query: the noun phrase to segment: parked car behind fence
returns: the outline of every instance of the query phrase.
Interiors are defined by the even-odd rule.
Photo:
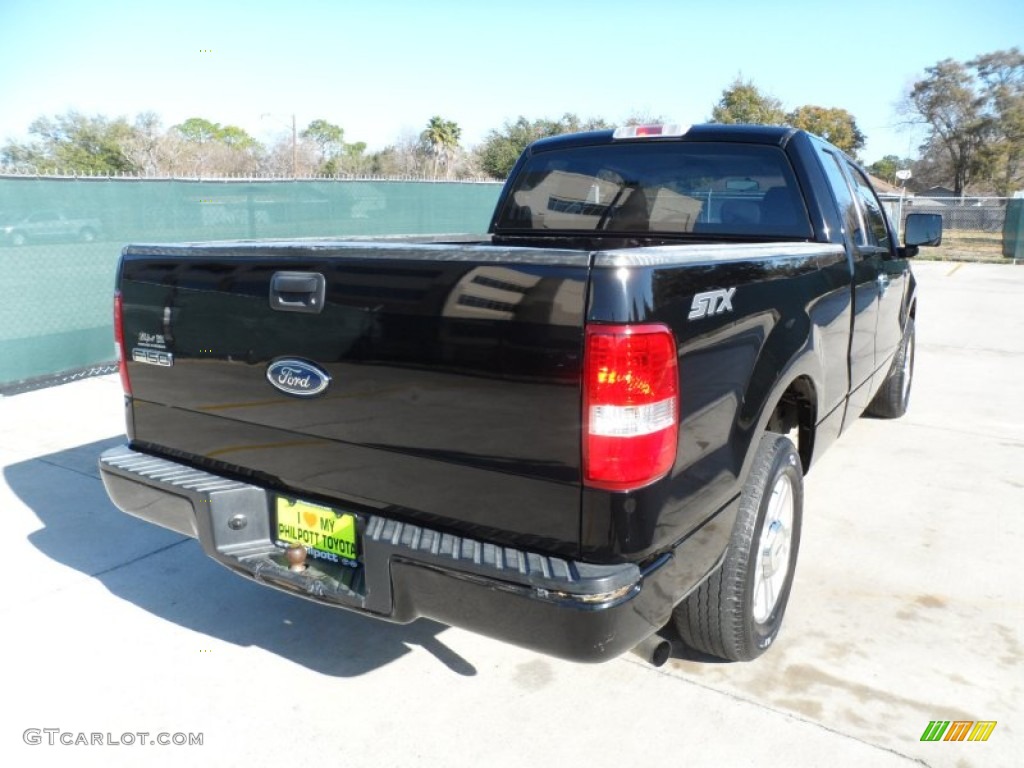
[[[72,241],[91,242],[97,239],[103,228],[98,218],[88,217],[77,217],[58,210],[46,209],[23,214],[12,215],[0,214],[0,235],[5,244],[19,246],[34,242],[53,241]]]

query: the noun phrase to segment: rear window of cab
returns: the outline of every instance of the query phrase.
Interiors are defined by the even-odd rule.
[[[637,141],[536,151],[519,170],[496,221],[496,231],[569,232],[624,234],[644,233],[811,237],[811,229],[803,199],[787,155],[778,147],[738,143]]]

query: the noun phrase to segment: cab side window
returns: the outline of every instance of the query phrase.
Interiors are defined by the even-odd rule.
[[[886,249],[890,248],[891,242],[885,214],[881,204],[863,173],[854,166],[847,164],[849,172],[854,184],[864,214],[867,241],[868,245]]]
[[[836,199],[836,202],[842,216],[846,234],[856,246],[863,246],[867,244],[860,213],[854,199],[853,194],[841,167],[839,158],[831,152],[821,148],[822,160],[822,165]]]

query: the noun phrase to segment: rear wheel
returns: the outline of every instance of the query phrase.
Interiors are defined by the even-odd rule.
[[[893,360],[892,365],[883,384],[866,410],[867,415],[883,418],[898,418],[905,414],[908,408],[913,374],[915,347],[915,335],[914,318],[908,317],[901,344]]]
[[[675,609],[673,616],[677,630],[686,644],[699,651],[728,660],[747,661],[755,659],[768,649],[778,634],[790,594],[798,552],[802,515],[802,469],[796,449],[788,437],[768,432],[762,438],[740,500],[740,505],[725,560],[702,584]]]

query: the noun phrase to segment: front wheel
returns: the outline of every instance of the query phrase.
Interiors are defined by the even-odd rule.
[[[791,591],[800,540],[803,493],[801,463],[795,447],[787,437],[768,432],[762,438],[741,496],[738,513],[724,561],[698,588],[676,607],[673,616],[677,630],[686,644],[701,652],[733,661],[754,660],[768,649],[778,634]]]

